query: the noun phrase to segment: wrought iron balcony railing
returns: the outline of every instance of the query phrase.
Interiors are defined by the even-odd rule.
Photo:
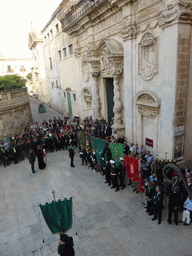
[[[102,0],[73,0],[68,3],[68,5],[62,10],[61,10],[59,19],[62,23],[64,31],[67,31],[68,28],[72,26],[71,25],[75,23],[80,19],[87,15],[91,10],[93,8],[97,6],[101,1]]]

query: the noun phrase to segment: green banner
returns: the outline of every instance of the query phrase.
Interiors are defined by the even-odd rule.
[[[79,150],[81,150],[81,146],[83,143],[83,132],[79,132],[77,138],[78,138],[78,142]]]
[[[103,165],[101,162],[101,158],[103,154],[105,148],[106,142],[100,139],[93,137],[92,136],[92,141],[93,145],[96,155],[97,160],[99,164]]]
[[[62,201],[60,200],[56,202],[48,203],[47,203],[44,205],[40,205],[41,210],[44,218],[49,228],[53,234],[56,233],[58,233],[62,231],[64,232],[68,230],[68,229],[72,227],[72,198],[68,200],[66,199]]]
[[[84,131],[83,138],[83,143],[84,147],[87,152],[87,153],[91,152],[93,148],[92,141],[92,137],[89,133],[85,132]]]
[[[115,144],[109,143],[110,149],[112,153],[113,159],[115,160],[117,167],[119,164],[119,157],[123,157],[121,158],[125,157],[123,155],[123,146],[122,144],[118,144],[114,143]]]

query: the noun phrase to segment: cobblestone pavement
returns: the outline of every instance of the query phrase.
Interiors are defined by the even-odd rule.
[[[118,256],[173,256],[188,256],[192,255],[192,245],[191,241],[192,229],[192,224],[189,226],[183,226],[180,222],[178,226],[170,225],[166,222],[167,216],[167,208],[163,212],[163,220],[161,225],[158,225],[156,221],[151,221],[151,217],[145,213],[145,209],[141,207],[139,195],[133,192],[131,188],[127,187],[123,190],[116,192],[108,187],[104,182],[104,177],[85,166],[81,166],[81,162],[77,153],[75,157],[75,168],[69,167],[69,159],[67,150],[47,154],[47,166],[45,170],[38,170],[36,161],[35,166],[36,174],[32,176],[30,166],[27,160],[23,161],[16,165],[13,164],[5,169],[1,164],[0,167],[0,255],[5,256],[19,255],[36,256],[56,256],[59,234],[52,235],[45,223],[37,205],[51,200],[52,196],[51,191],[55,190],[58,197],[69,197],[74,196],[73,203],[73,210],[75,221],[72,229],[67,233],[73,236],[75,246],[76,256],[105,256],[103,255]],[[51,108],[46,114],[42,114],[42,119],[52,118],[55,113]],[[38,120],[39,114],[33,112],[33,119]],[[42,242],[42,233],[46,243]]]

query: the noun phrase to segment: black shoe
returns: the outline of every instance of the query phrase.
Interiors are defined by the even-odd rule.
[[[131,186],[133,184],[128,184],[126,185]]]
[[[175,225],[179,225],[177,224],[179,223],[174,221]]]
[[[125,187],[125,185],[120,188],[122,189],[126,188]]]
[[[169,220],[166,221],[170,224],[171,224],[171,221]]]
[[[71,167],[75,167],[73,164]]]
[[[147,206],[144,206],[144,208],[147,208]]]
[[[138,191],[135,192],[138,193]]]
[[[159,226],[161,223],[161,221],[158,221]]]
[[[116,187],[112,186],[111,189],[114,189]]]
[[[147,214],[150,216],[154,214],[152,213]]]
[[[109,186],[111,186],[110,182],[108,185]]]
[[[158,218],[153,217],[151,220],[153,221],[157,219]]]
[[[148,209],[147,211],[146,209],[146,213],[149,213]]]
[[[190,224],[184,223],[182,224],[184,225],[188,225]]]
[[[137,189],[133,189],[133,192],[137,191],[135,190]]]
[[[104,183],[109,183],[107,181]]]
[[[115,192],[119,191],[119,189],[116,189]]]

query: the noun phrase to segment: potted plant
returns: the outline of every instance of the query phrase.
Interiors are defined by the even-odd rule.
[[[40,103],[39,106],[39,113],[46,113],[46,109],[43,103]]]

